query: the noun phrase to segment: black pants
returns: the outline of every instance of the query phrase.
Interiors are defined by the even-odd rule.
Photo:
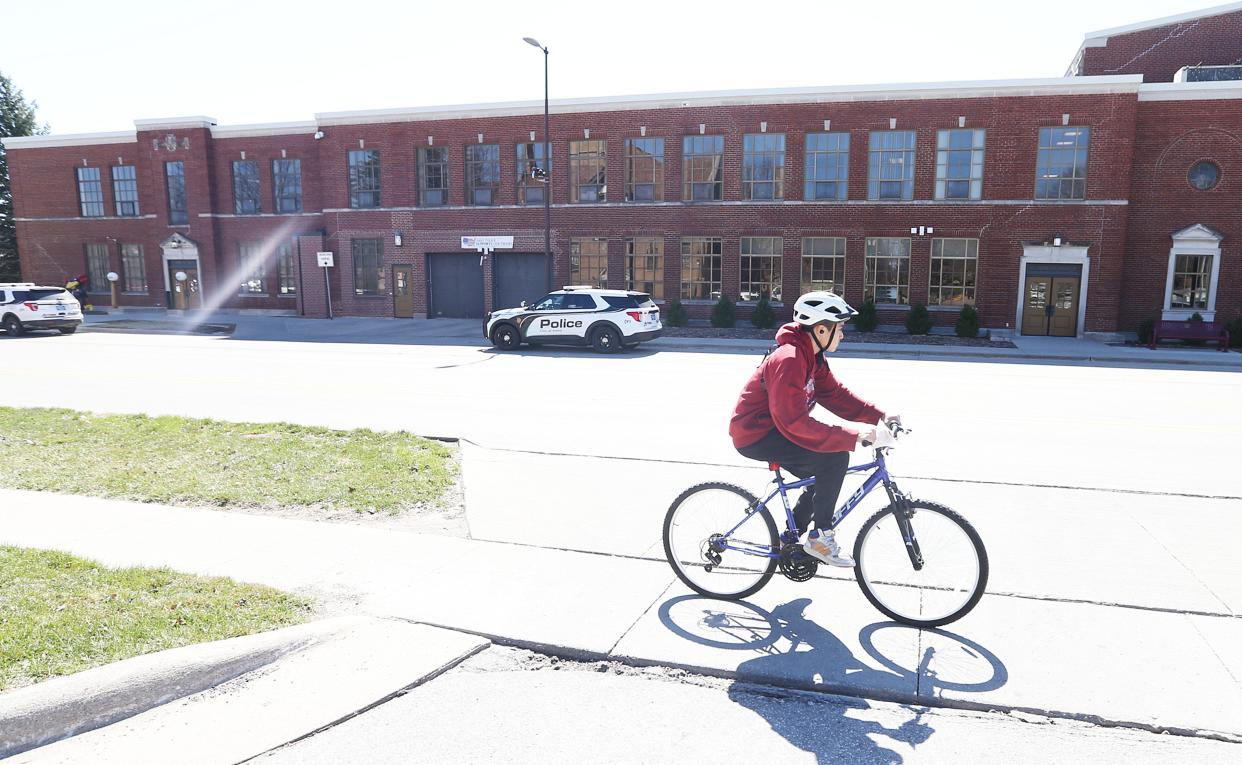
[[[757,443],[738,449],[739,453],[750,459],[778,463],[790,473],[799,478],[816,477],[816,483],[803,491],[794,509],[795,519],[800,531],[806,531],[813,514],[816,528],[826,530],[830,528],[837,501],[849,463],[850,452],[816,452],[794,444],[774,428]]]

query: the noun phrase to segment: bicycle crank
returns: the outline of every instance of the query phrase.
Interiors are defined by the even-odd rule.
[[[783,575],[796,582],[803,582],[812,579],[817,571],[819,561],[811,556],[806,554],[800,544],[783,545],[779,559],[779,567]]]

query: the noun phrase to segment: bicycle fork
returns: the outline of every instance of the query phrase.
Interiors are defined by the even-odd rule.
[[[924,565],[924,559],[912,526],[913,511],[910,498],[899,490],[893,481],[885,481],[885,489],[895,510],[894,515],[914,571],[921,571]]]

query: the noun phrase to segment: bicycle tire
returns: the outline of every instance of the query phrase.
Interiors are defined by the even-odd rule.
[[[729,565],[723,562],[706,571],[707,560],[700,553],[695,560],[687,560],[687,542],[699,545],[700,552],[706,539],[688,529],[686,539],[674,539],[678,524],[679,512],[688,510],[695,495],[704,495],[709,491],[735,495],[738,499],[735,519],[726,528],[708,527],[717,529],[713,533],[727,532],[732,525],[741,521],[749,510],[759,504],[759,500],[743,488],[723,482],[706,482],[688,488],[673,501],[666,515],[663,527],[663,541],[666,558],[679,579],[698,594],[720,599],[737,600],[755,594],[770,581],[777,567],[777,557],[762,558],[728,550],[730,562],[753,562],[755,567],[749,570]],[[767,537],[766,543],[774,550],[779,550],[779,538],[775,523],[766,505],[747,521],[747,528],[759,529],[760,522]],[[690,575],[690,570],[702,569],[702,577],[698,579]],[[732,508],[726,508],[723,515],[727,518],[735,514]],[[724,586],[730,581],[744,585],[734,588]],[[743,579],[747,574],[756,577],[752,583]],[[675,545],[681,548],[683,555],[674,554]],[[715,573],[719,574],[718,579],[711,577]]]
[[[966,580],[969,590],[959,586],[945,586],[931,582],[925,585],[906,585],[893,582],[870,581],[871,568],[868,553],[874,534],[880,534],[880,523],[891,516],[896,527],[896,506],[889,505],[871,516],[861,527],[854,544],[855,577],[865,596],[872,605],[891,619],[910,626],[925,628],[939,627],[956,621],[968,613],[977,605],[985,591],[989,573],[989,564],[986,551],[980,536],[971,524],[957,512],[943,505],[919,500],[911,500],[910,507],[916,512],[911,522],[914,526],[915,539],[919,540],[919,523],[915,521],[921,513],[931,513],[946,520],[963,535],[974,555],[975,574],[973,584]],[[966,592],[967,596],[962,603],[947,613],[934,615],[929,618],[923,613],[913,613],[893,607],[893,598],[881,597],[881,589],[891,594],[903,587],[911,590],[918,587],[917,609],[922,611],[926,593],[950,593],[942,597],[952,602],[952,593]],[[903,555],[915,576],[920,576],[922,572],[914,572],[904,543],[899,535],[887,543],[884,553],[897,562]],[[925,561],[930,549],[919,541]],[[891,552],[893,543],[899,545],[900,553]],[[913,600],[913,592],[906,592],[904,600]],[[883,569],[882,563],[873,568]]]

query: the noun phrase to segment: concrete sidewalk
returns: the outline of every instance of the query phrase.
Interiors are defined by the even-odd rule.
[[[694,596],[678,583],[664,560],[414,534],[222,512],[4,490],[0,492],[0,543],[60,549],[115,565],[165,565],[189,572],[230,576],[331,599],[351,600],[359,611],[456,629],[530,647],[552,647],[563,653],[680,667],[772,684],[893,700],[1034,711],[1098,721],[1242,740],[1242,619],[1232,615],[1201,615],[1007,594],[988,595],[974,612],[946,630],[922,631],[888,623],[868,605],[852,581],[820,578],[801,585],[779,578],[746,603],[729,603]],[[1009,562],[999,557],[994,564],[1000,578]],[[38,513],[23,511],[37,500]]]

